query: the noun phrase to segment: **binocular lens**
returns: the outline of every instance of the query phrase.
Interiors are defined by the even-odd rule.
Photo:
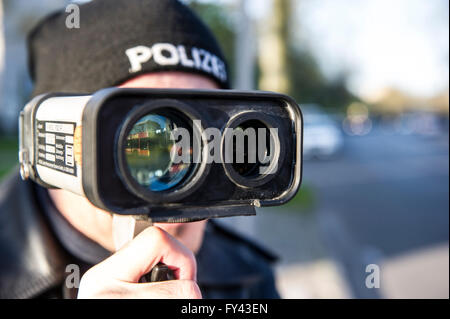
[[[182,150],[176,150],[177,146],[172,134],[179,126],[184,126],[181,120],[169,115],[155,113],[151,113],[139,119],[136,123],[135,123],[127,137],[126,143],[125,156],[127,164],[132,176],[142,186],[151,191],[157,192],[166,190],[175,186],[185,177],[188,172],[190,167],[190,163],[175,163],[173,157],[174,153]]]
[[[271,136],[268,127],[258,120],[250,120],[242,123],[234,129],[237,131],[245,132],[250,128],[255,134],[255,139],[251,142],[246,135],[244,142],[243,153],[243,162],[236,161],[239,151],[236,147],[236,144],[233,144],[233,156],[235,160],[232,166],[237,173],[243,177],[250,178],[255,178],[260,176],[260,168],[267,165],[260,162],[257,154],[262,151],[265,156],[269,156],[270,144]],[[265,142],[263,145],[259,145],[260,138],[259,134],[265,134]],[[249,153],[249,148],[254,147],[254,153],[253,160]]]

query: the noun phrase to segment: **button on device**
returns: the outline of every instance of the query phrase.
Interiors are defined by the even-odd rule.
[[[73,147],[72,145],[66,145],[65,150],[65,161],[66,165],[73,167],[74,165]]]

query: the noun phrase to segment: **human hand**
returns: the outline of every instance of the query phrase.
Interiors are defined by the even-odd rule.
[[[148,228],[110,257],[88,270],[81,279],[78,298],[136,298],[157,299],[170,298],[197,299],[201,298],[201,293],[196,281],[196,262],[193,253],[176,239],[160,228],[153,226]],[[150,271],[159,262],[166,264],[174,273],[176,280],[151,283],[139,283],[139,279]]]

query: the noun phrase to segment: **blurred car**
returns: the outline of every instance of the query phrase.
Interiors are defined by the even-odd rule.
[[[305,159],[318,158],[329,158],[337,154],[343,146],[343,138],[342,133],[338,126],[335,122],[332,117],[323,111],[320,106],[307,104],[309,105],[302,105],[304,125],[303,146],[303,155]]]

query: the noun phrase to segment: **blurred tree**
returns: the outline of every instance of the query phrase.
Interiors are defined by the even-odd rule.
[[[268,90],[286,93],[292,96],[300,103],[318,103],[331,110],[342,110],[358,98],[347,89],[347,74],[343,73],[331,80],[324,76],[316,59],[308,49],[292,41],[291,32],[299,32],[299,30],[292,30],[291,15],[294,10],[293,4],[299,5],[297,1],[293,3],[289,0],[273,0],[273,7],[268,16],[260,21],[258,38],[259,46],[256,53],[258,62],[255,67],[254,82],[259,89]],[[242,6],[230,6],[224,8],[223,3],[206,2],[198,0],[184,0],[190,7],[194,9],[205,22],[213,31],[223,48],[225,55],[229,62],[232,79],[236,73],[236,42],[237,32],[241,32],[240,14],[236,14],[236,10],[242,10]]]
[[[319,104],[331,110],[342,110],[352,102],[358,100],[347,88],[347,74],[343,73],[333,79],[329,79],[324,76],[316,59],[308,49],[300,44],[294,42],[293,32],[299,33],[298,29],[294,30],[291,16],[298,1],[294,3],[289,0],[273,0],[271,14],[261,22],[260,33],[259,66],[259,89],[270,90],[289,94],[300,103],[312,103]]]
[[[289,94],[295,98],[298,103],[314,103],[319,104],[328,109],[342,110],[352,102],[359,99],[349,91],[346,86],[347,78],[347,74],[343,73],[331,80],[326,78],[322,72],[315,57],[309,51],[290,48],[288,56],[288,74],[291,85]]]
[[[415,96],[408,92],[394,87],[388,87],[383,90],[375,97],[373,97],[371,102],[373,110],[379,113],[390,114],[399,114],[405,112],[424,111],[437,113],[446,116],[449,114],[449,91],[446,89],[438,94],[431,97]]]
[[[248,6],[248,0],[237,0],[236,17],[236,29],[240,31],[236,33],[235,56],[240,58],[235,59],[235,71],[234,88],[244,90],[251,90],[255,88],[256,84],[255,77],[254,79],[256,64],[256,43],[257,43],[254,25],[255,27],[254,19],[250,16],[250,12]]]
[[[18,115],[20,110],[27,101],[32,87],[27,68],[26,36],[30,29],[43,17],[53,11],[64,7],[70,0],[42,0],[38,1],[22,0],[0,0],[3,5],[3,17],[0,22],[4,26],[0,30],[4,39],[4,49],[0,56],[3,60],[4,67],[2,69],[0,64],[0,131],[10,134],[15,134],[17,131]]]
[[[290,16],[291,6],[290,0],[273,0],[272,6],[272,13],[268,18],[269,20],[261,24],[261,28],[259,58],[260,75],[259,82],[259,87],[263,90],[269,90],[284,93],[289,93],[291,88],[288,69],[289,28],[288,28]]]
[[[235,43],[236,33],[232,17],[222,6],[212,3],[207,3],[196,0],[183,1],[188,4],[202,19],[211,29],[214,34],[217,38],[224,52],[225,57],[230,67],[230,78],[234,79],[235,51]]]
[[[5,47],[4,28],[4,21],[3,17],[4,7],[3,2],[4,1],[0,0],[0,104],[3,93],[3,77],[5,62]]]
[[[310,103],[315,102],[319,94],[319,88],[324,85],[325,80],[314,57],[311,53],[305,50],[298,50],[292,47],[288,52],[288,60],[287,64],[289,65],[288,74],[289,78],[292,83],[290,92],[297,101],[307,102]]]

